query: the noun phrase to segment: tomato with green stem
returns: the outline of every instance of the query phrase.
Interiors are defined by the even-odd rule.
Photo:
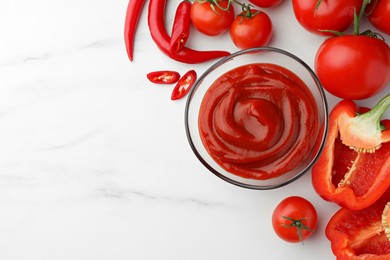
[[[301,197],[297,196],[292,196],[284,199],[280,202],[274,210],[272,217],[272,222],[273,228],[276,234],[282,239],[288,242],[294,243],[301,242],[301,243],[312,235],[315,230],[317,226],[318,218],[317,212],[315,208],[311,202]]]
[[[359,12],[363,0],[345,0],[341,1],[333,0],[329,1],[319,0],[292,0],[293,11],[297,20],[303,28],[312,33],[320,35],[331,35],[331,31],[335,31],[342,32],[349,28],[353,24],[355,12]]]
[[[342,35],[329,38],[323,42],[316,53],[314,66],[318,77],[324,88],[330,93],[342,99],[359,100],[369,98],[378,93],[386,87],[390,80],[390,49],[386,42],[380,38],[377,38],[377,34],[367,30],[361,33],[360,30],[360,21],[370,0],[364,0],[361,9],[354,22],[354,31],[353,35]]]
[[[234,8],[230,1],[231,0],[201,0],[195,1],[192,5],[190,15],[192,23],[197,30],[202,33],[209,36],[214,36],[219,35],[227,31],[230,27],[235,18]]]
[[[269,16],[264,12],[254,9],[250,9],[250,6],[245,5],[242,12],[238,15],[232,24],[230,30],[230,35],[232,40],[237,47],[242,49],[249,48],[258,47],[267,45],[270,41],[272,37],[272,22]]]

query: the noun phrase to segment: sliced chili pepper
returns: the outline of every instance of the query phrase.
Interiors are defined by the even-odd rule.
[[[190,34],[190,26],[191,22],[190,13],[191,7],[192,5],[190,1],[184,0],[177,7],[172,29],[170,44],[170,52],[173,53],[180,52],[178,51],[182,50],[186,43]]]
[[[180,51],[175,53],[170,53],[170,37],[167,33],[165,26],[164,16],[166,3],[166,0],[150,0],[149,5],[148,20],[148,24],[151,35],[153,39],[161,51],[173,59],[180,62],[192,64],[201,63],[210,60],[223,57],[231,54],[225,51],[199,51],[195,50],[185,47]]]
[[[128,7],[127,7],[124,31],[125,44],[127,53],[130,60],[131,61],[133,60],[133,56],[134,40],[135,34],[137,27],[138,22],[144,5],[146,1],[147,0],[129,0]]]
[[[344,208],[337,211],[331,218],[326,227],[325,233],[331,244],[332,250],[337,259],[384,259],[390,259],[390,242],[387,236],[389,229],[388,225],[389,213],[390,189],[388,189],[379,200],[370,206],[361,210],[352,210]]]
[[[180,79],[173,90],[171,97],[171,100],[175,100],[180,99],[186,95],[194,84],[197,78],[197,75],[195,71],[194,70],[190,70],[182,77]]]
[[[329,129],[327,139],[323,150],[318,160],[312,169],[312,183],[317,193],[326,200],[334,202],[341,206],[354,210],[362,209],[371,205],[384,193],[390,184],[390,120],[384,120],[380,121],[382,115],[390,104],[390,94],[384,98],[370,111],[362,114],[354,102],[349,100],[343,100],[336,105],[330,114],[329,121]]]
[[[151,72],[147,74],[147,78],[153,83],[160,84],[172,84],[178,82],[179,78],[180,80],[180,75],[178,72],[174,71],[170,71],[164,70],[166,71],[157,71]]]

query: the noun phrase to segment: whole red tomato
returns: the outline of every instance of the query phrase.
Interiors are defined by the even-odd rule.
[[[268,44],[272,37],[272,21],[266,13],[253,9],[251,9],[249,14],[245,11],[238,15],[232,24],[230,30],[230,34],[231,38],[236,46],[241,49],[257,47],[263,46]]]
[[[369,20],[374,27],[383,32],[390,35],[390,0],[376,0],[378,1],[373,1],[370,5],[371,10],[370,8],[368,11],[369,14],[368,17]]]
[[[312,203],[305,199],[301,197],[297,196],[292,196],[286,198],[280,202],[274,210],[272,217],[272,222],[273,228],[276,234],[282,239],[288,242],[294,243],[298,242],[302,242],[306,239],[312,235],[316,228],[318,220],[317,212]]]
[[[297,20],[307,31],[321,35],[329,35],[332,33],[321,31],[322,30],[330,30],[342,32],[349,28],[352,24],[354,19],[354,12],[358,13],[361,8],[362,0],[322,0],[316,10],[316,7],[319,0],[292,0],[293,10]]]
[[[250,0],[248,1],[255,5],[264,8],[268,8],[277,6],[283,2],[283,0]]]
[[[327,91],[336,96],[344,99],[357,100],[369,98],[383,89],[390,80],[390,47],[382,40],[367,36],[359,35],[360,36],[350,35],[346,36],[332,37],[324,41],[316,53],[315,62],[315,70],[321,83]]]
[[[192,5],[190,14],[192,23],[197,30],[204,34],[211,36],[215,36],[223,33],[228,30],[235,18],[235,15],[233,5],[230,5],[229,9],[225,10],[228,6],[229,2],[228,0],[211,0],[213,1],[203,3],[195,2]]]

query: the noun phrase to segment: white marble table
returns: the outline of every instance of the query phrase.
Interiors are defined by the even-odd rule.
[[[96,1],[88,0],[0,0],[0,260],[66,260],[193,259],[314,259],[334,259],[329,243],[323,232],[328,220],[338,207],[319,198],[312,188],[309,173],[289,186],[270,191],[257,191],[240,188],[224,182],[207,171],[196,158],[189,147],[184,130],[184,99],[173,102],[170,98],[172,87],[149,84],[145,76],[150,70],[173,69],[183,73],[193,67],[200,75],[211,63],[192,65],[178,63],[163,55],[151,39],[147,26],[147,11],[143,12],[136,37],[134,62],[130,64],[125,51],[123,37],[124,16],[127,6],[127,0]],[[304,245],[287,243],[277,238],[272,229],[270,219],[273,209],[280,200],[289,195],[305,196],[314,204],[320,216],[318,230]],[[274,23],[275,35],[270,45],[291,51],[313,66],[314,53],[324,38],[307,33],[296,22],[291,9],[289,0],[276,9],[267,11]],[[209,39],[193,31],[189,45],[197,49],[224,49],[232,52],[237,50],[227,35]],[[177,0],[168,2],[167,23],[171,23]],[[329,96],[329,105],[333,105],[337,100]],[[373,102],[368,99],[361,104]]]

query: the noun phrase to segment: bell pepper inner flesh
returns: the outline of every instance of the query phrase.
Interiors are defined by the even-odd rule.
[[[390,254],[390,244],[386,236],[382,231],[380,234],[375,234],[375,236],[371,237],[368,239],[364,240],[358,245],[351,245],[351,247],[355,252],[356,255],[372,254],[379,255],[383,255]]]
[[[351,210],[344,208],[340,209],[330,220],[326,228],[326,234],[332,245],[332,249],[335,255],[340,259],[389,259],[390,255],[390,242],[386,235],[384,230],[389,226],[383,225],[384,219],[388,219],[388,206],[385,206],[387,199],[389,199],[390,189],[389,189],[382,198],[372,205],[367,208],[360,210]]]
[[[342,143],[340,139],[336,137],[334,151],[334,162],[332,172],[332,182],[335,187],[340,187],[347,184],[354,192],[356,196],[363,196],[371,188],[373,183],[377,181],[378,176],[377,169],[381,169],[384,163],[390,156],[390,143],[384,143],[381,148],[374,153],[359,153],[350,148]],[[356,174],[356,169],[358,169],[358,173]]]

